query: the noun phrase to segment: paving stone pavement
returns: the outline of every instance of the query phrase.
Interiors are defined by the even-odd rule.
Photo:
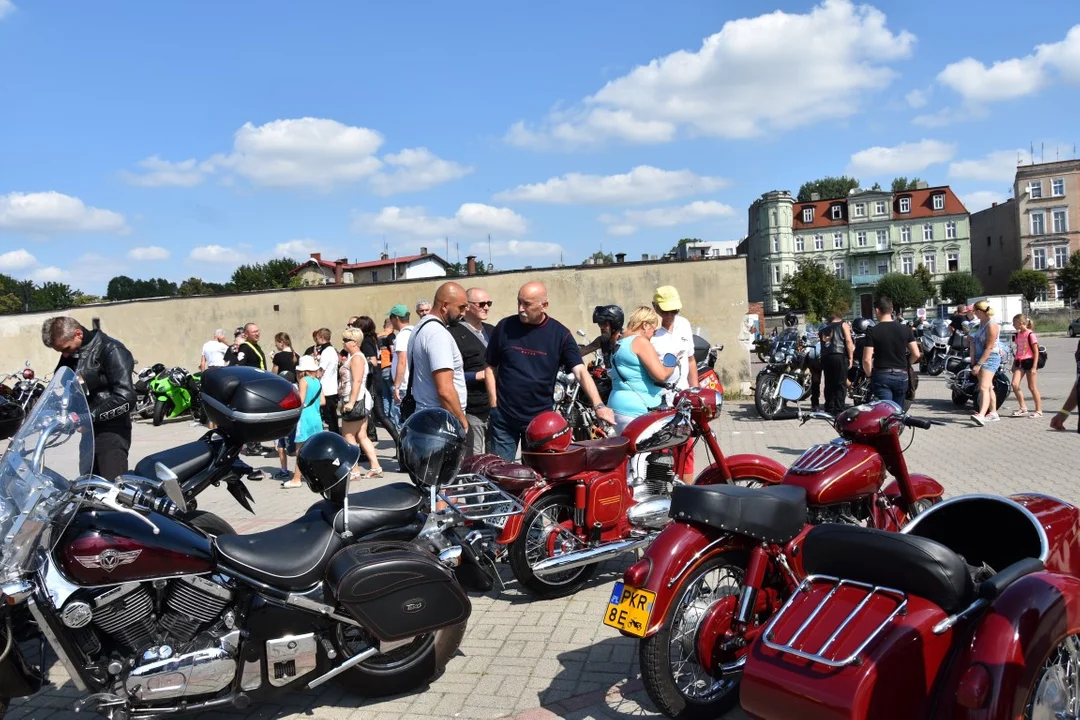
[[[295,718],[387,720],[391,718],[515,718],[519,720],[658,717],[640,684],[636,643],[600,624],[610,586],[633,558],[629,556],[608,563],[587,588],[570,598],[538,602],[521,592],[505,568],[506,589],[473,596],[473,613],[460,652],[428,687],[406,695],[373,701],[349,696],[343,687],[331,683],[319,690],[279,696],[272,703],[230,713],[204,713],[199,717],[262,720]],[[1048,424],[1050,413],[1059,408],[1073,381],[1075,340],[1048,338],[1049,364],[1040,374],[1046,417],[1039,419],[1006,417],[1018,406],[1010,397],[1001,422],[979,429],[950,401],[944,378],[923,377],[912,414],[947,423],[915,434],[906,456],[910,470],[930,475],[944,484],[949,495],[977,492],[1004,494],[1037,490],[1080,505],[1080,487],[1076,482],[1076,460],[1080,455],[1080,440],[1070,419],[1070,433],[1053,433]],[[725,453],[761,453],[788,464],[808,446],[836,436],[826,423],[814,420],[802,426],[794,419],[761,422],[751,402],[729,403],[714,425]],[[296,517],[316,499],[305,490],[283,491],[274,480],[250,484],[255,500],[256,515],[246,514],[222,488],[212,488],[200,498],[201,507],[223,515],[241,533],[276,527]],[[12,719],[58,720],[87,717],[70,710],[79,695],[57,663],[49,670],[53,685],[32,698],[14,702],[6,717]],[[149,453],[195,439],[203,430],[183,420],[155,428],[148,423],[135,424],[132,461]],[[389,442],[380,442],[380,456],[390,457]],[[269,471],[276,469],[276,459],[260,462]],[[747,718],[735,709],[724,720]],[[389,471],[383,483],[403,479]],[[384,459],[387,470],[396,467],[392,460]]]

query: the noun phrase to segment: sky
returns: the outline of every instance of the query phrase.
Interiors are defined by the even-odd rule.
[[[587,3],[436,2],[372,3],[259,0],[99,3],[52,0],[0,0],[0,273],[42,282],[57,281],[100,295],[111,277],[226,280],[239,263],[310,255],[363,261],[428,249],[455,263],[472,253],[499,269],[578,263],[596,251],[663,254],[682,237],[729,241],[746,235],[748,205],[763,193],[827,175],[854,174],[865,188],[902,174],[953,187],[972,213],[1009,197],[1017,161],[1071,159],[1080,134],[1080,4],[1075,0],[1039,1],[1039,22],[1016,22],[1016,5],[993,0],[938,3],[831,0],[766,4],[756,2],[597,0]]]

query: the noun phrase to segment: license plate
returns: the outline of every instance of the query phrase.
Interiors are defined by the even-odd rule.
[[[648,590],[625,587],[623,582],[617,582],[611,594],[604,618],[603,623],[634,636],[643,637],[648,627],[656,596],[654,592]]]

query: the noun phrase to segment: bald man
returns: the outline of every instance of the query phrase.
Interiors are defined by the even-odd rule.
[[[446,282],[438,288],[429,311],[414,328],[408,347],[406,365],[411,376],[405,398],[411,395],[415,403],[415,411],[435,407],[442,407],[459,419],[467,433],[469,425],[465,412],[467,396],[462,354],[446,326],[459,322],[468,308],[466,290],[457,282]],[[407,419],[406,411],[409,403],[403,400],[402,422]]]
[[[517,301],[518,314],[504,319],[498,323],[489,341],[486,358],[489,366],[495,371],[486,373],[492,410],[489,421],[492,451],[507,461],[515,460],[518,446],[530,421],[540,413],[552,409],[554,386],[559,369],[564,368],[576,375],[581,388],[601,419],[614,424],[614,413],[603,404],[595,385],[584,364],[576,342],[567,328],[547,315],[548,299],[546,286],[539,282],[529,282],[519,290]]]

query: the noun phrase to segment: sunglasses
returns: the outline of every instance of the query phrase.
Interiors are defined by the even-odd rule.
[[[471,303],[480,308],[489,308],[493,306],[493,301],[489,301],[475,302]]]

